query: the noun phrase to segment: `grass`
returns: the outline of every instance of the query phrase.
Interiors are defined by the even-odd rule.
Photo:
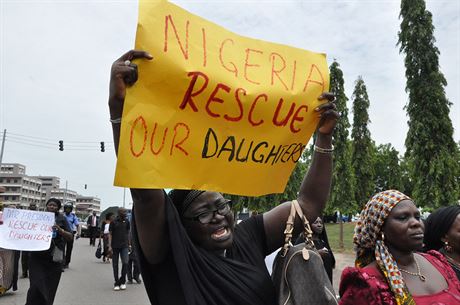
[[[343,223],[343,230],[344,234],[343,236],[344,248],[341,249],[339,246],[339,240],[340,224],[330,223],[325,223],[326,230],[331,248],[332,248],[333,252],[343,252],[353,254],[353,235],[355,223],[349,222],[347,223]]]

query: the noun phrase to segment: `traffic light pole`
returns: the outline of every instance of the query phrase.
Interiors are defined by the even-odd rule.
[[[0,170],[1,168],[2,160],[3,156],[5,143],[6,135],[6,129],[4,129],[2,143],[0,154]]]

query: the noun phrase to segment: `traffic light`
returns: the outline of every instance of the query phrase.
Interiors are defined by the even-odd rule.
[[[87,189],[87,184],[84,184],[84,189]]]
[[[64,147],[63,140],[59,140],[59,150],[62,151],[64,150]]]
[[[105,152],[105,146],[104,142],[100,142],[100,148],[101,152]]]

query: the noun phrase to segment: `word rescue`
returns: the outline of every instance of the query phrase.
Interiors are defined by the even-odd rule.
[[[6,208],[3,213],[4,224],[0,228],[0,247],[3,248],[18,250],[44,250],[49,248],[52,237],[52,227],[55,222],[55,217],[54,213],[35,211],[15,209]]]

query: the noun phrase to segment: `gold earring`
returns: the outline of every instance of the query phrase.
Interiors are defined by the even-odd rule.
[[[450,243],[447,241],[445,241],[444,244],[444,248],[446,252],[451,253],[453,250],[452,246],[448,244]]]
[[[383,243],[385,239],[385,237],[384,232],[382,230],[381,235],[381,239]]]

